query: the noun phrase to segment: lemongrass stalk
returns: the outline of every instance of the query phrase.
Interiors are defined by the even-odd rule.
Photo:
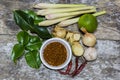
[[[59,26],[63,27],[68,26],[72,24],[77,23],[77,22],[79,19],[79,17],[76,17],[76,18],[65,20],[60,22],[58,25]],[[99,11],[101,12],[97,12],[91,15],[97,16],[95,17],[102,15],[106,13],[106,11]]]
[[[48,19],[53,19],[67,16],[77,16],[82,14],[89,13],[96,12],[96,9],[90,9],[92,10],[81,11],[73,12],[65,13],[61,13],[49,14],[45,16],[47,20]]]
[[[82,7],[87,5],[83,4],[56,4],[44,3],[40,3],[35,5],[32,7],[37,8],[41,8],[39,9],[48,8],[59,8],[72,7]]]
[[[62,21],[73,17],[74,16],[71,16],[67,17],[59,18],[51,20],[47,20],[43,21],[38,24],[40,26],[49,26],[57,23]]]
[[[96,17],[97,16],[98,16],[102,15],[106,13],[106,11],[99,11],[101,12],[97,12],[92,15]]]
[[[71,12],[76,11],[85,10],[94,9],[96,7],[92,6],[85,6],[83,7],[68,8],[64,8],[52,9],[47,9],[39,10],[37,11],[37,15],[44,15],[42,16],[50,14],[59,13]]]
[[[42,14],[47,12],[47,9],[41,9],[43,10],[39,10],[35,13],[38,15],[44,15]]]
[[[62,21],[56,25],[63,27],[68,26],[75,23],[79,20],[79,17],[75,18]]]

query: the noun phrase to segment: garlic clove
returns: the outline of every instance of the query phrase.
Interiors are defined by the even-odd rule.
[[[97,52],[95,48],[90,47],[86,49],[83,55],[86,60],[88,61],[92,61],[96,59],[97,57]]]

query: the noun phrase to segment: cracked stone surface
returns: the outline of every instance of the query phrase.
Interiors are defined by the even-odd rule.
[[[120,80],[120,0],[0,0],[0,80]],[[99,22],[97,30],[95,33],[95,34],[97,38],[97,43],[95,47],[96,47],[98,53],[98,57],[96,61],[92,62],[89,62],[83,71],[77,76],[73,78],[72,78],[69,76],[60,74],[56,71],[48,69],[43,65],[41,65],[40,69],[36,70],[31,68],[27,65],[25,60],[24,57],[18,61],[18,64],[16,65],[15,66],[10,57],[12,48],[17,41],[16,40],[16,35],[20,30],[20,29],[15,23],[13,19],[13,16],[12,11],[16,9],[32,9],[32,5],[39,3],[39,2],[54,3],[69,3],[67,4],[74,3],[82,3],[90,5],[96,6],[98,11],[102,10],[106,10],[107,12],[106,14],[101,16],[97,17]],[[77,29],[78,31],[76,24],[69,26],[68,29],[76,31]]]

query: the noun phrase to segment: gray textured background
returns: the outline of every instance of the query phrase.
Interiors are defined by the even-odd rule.
[[[0,0],[0,80],[120,80],[120,0]],[[103,15],[98,17],[99,25],[97,30],[95,33],[95,34],[97,37],[97,43],[95,47],[96,47],[98,52],[98,56],[97,60],[93,62],[89,62],[85,68],[79,75],[74,78],[72,78],[68,76],[61,75],[56,71],[50,70],[45,67],[42,65],[40,69],[36,70],[29,67],[29,65],[28,67],[23,57],[18,63],[18,65],[14,65],[10,58],[11,52],[11,50],[13,46],[17,41],[16,40],[16,33],[20,30],[13,20],[13,16],[12,11],[16,9],[31,9],[33,4],[40,3],[38,2],[57,3],[84,3],[89,5],[93,5],[97,7],[99,11],[100,10],[106,10],[107,12],[107,14]],[[73,31],[77,30],[77,26],[75,25],[71,25],[73,26],[69,26],[68,29],[75,30]]]

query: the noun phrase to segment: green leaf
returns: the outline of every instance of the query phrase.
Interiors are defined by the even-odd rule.
[[[24,47],[20,44],[15,44],[12,51],[11,57],[15,64],[16,62],[17,64],[17,60],[23,55],[24,51]]]
[[[30,35],[25,31],[20,31],[17,35],[17,39],[19,43],[23,45],[27,45],[29,41],[29,37]]]
[[[30,16],[34,19],[36,17],[36,13],[34,11],[30,10],[23,10],[23,12],[24,12]]]
[[[28,10],[24,11],[20,10],[16,10],[12,13],[14,13],[14,19],[16,23],[21,29],[26,31],[30,30],[31,32],[35,33],[41,37],[43,39],[47,39],[52,37],[47,28],[45,27],[41,27],[37,25],[38,23],[46,19],[44,19],[44,18],[40,16],[40,17],[36,15],[33,11]]]
[[[32,17],[24,12],[20,10],[17,10],[13,11],[14,15],[14,19],[17,25],[23,30],[29,31],[28,30],[34,31],[34,28],[33,30],[32,26],[34,23],[33,24],[34,21]]]
[[[30,10],[24,10],[24,12],[31,16],[34,20],[34,24],[36,25],[40,22],[45,20],[45,18],[41,16],[37,16],[37,15],[34,11]]]
[[[25,10],[24,12],[31,16],[34,20],[34,25],[35,23],[34,29],[37,34],[43,39],[47,39],[52,37],[49,32],[47,28],[45,27],[37,26],[38,23],[45,20],[45,18],[40,16],[37,16],[35,12],[31,10]]]
[[[39,24],[37,23],[44,21],[46,19],[43,17],[35,16],[34,20],[34,24],[37,25]]]
[[[30,67],[38,69],[40,67],[41,63],[40,56],[38,51],[32,51],[30,52],[29,52],[25,54],[25,58],[27,63]]]
[[[52,37],[52,35],[51,35],[46,27],[34,26],[36,33],[37,31],[38,36],[42,38],[43,39],[48,39]]]
[[[30,36],[29,41],[30,42],[26,45],[26,49],[31,51],[35,50],[39,50],[42,44],[42,42],[39,37],[35,36]]]

